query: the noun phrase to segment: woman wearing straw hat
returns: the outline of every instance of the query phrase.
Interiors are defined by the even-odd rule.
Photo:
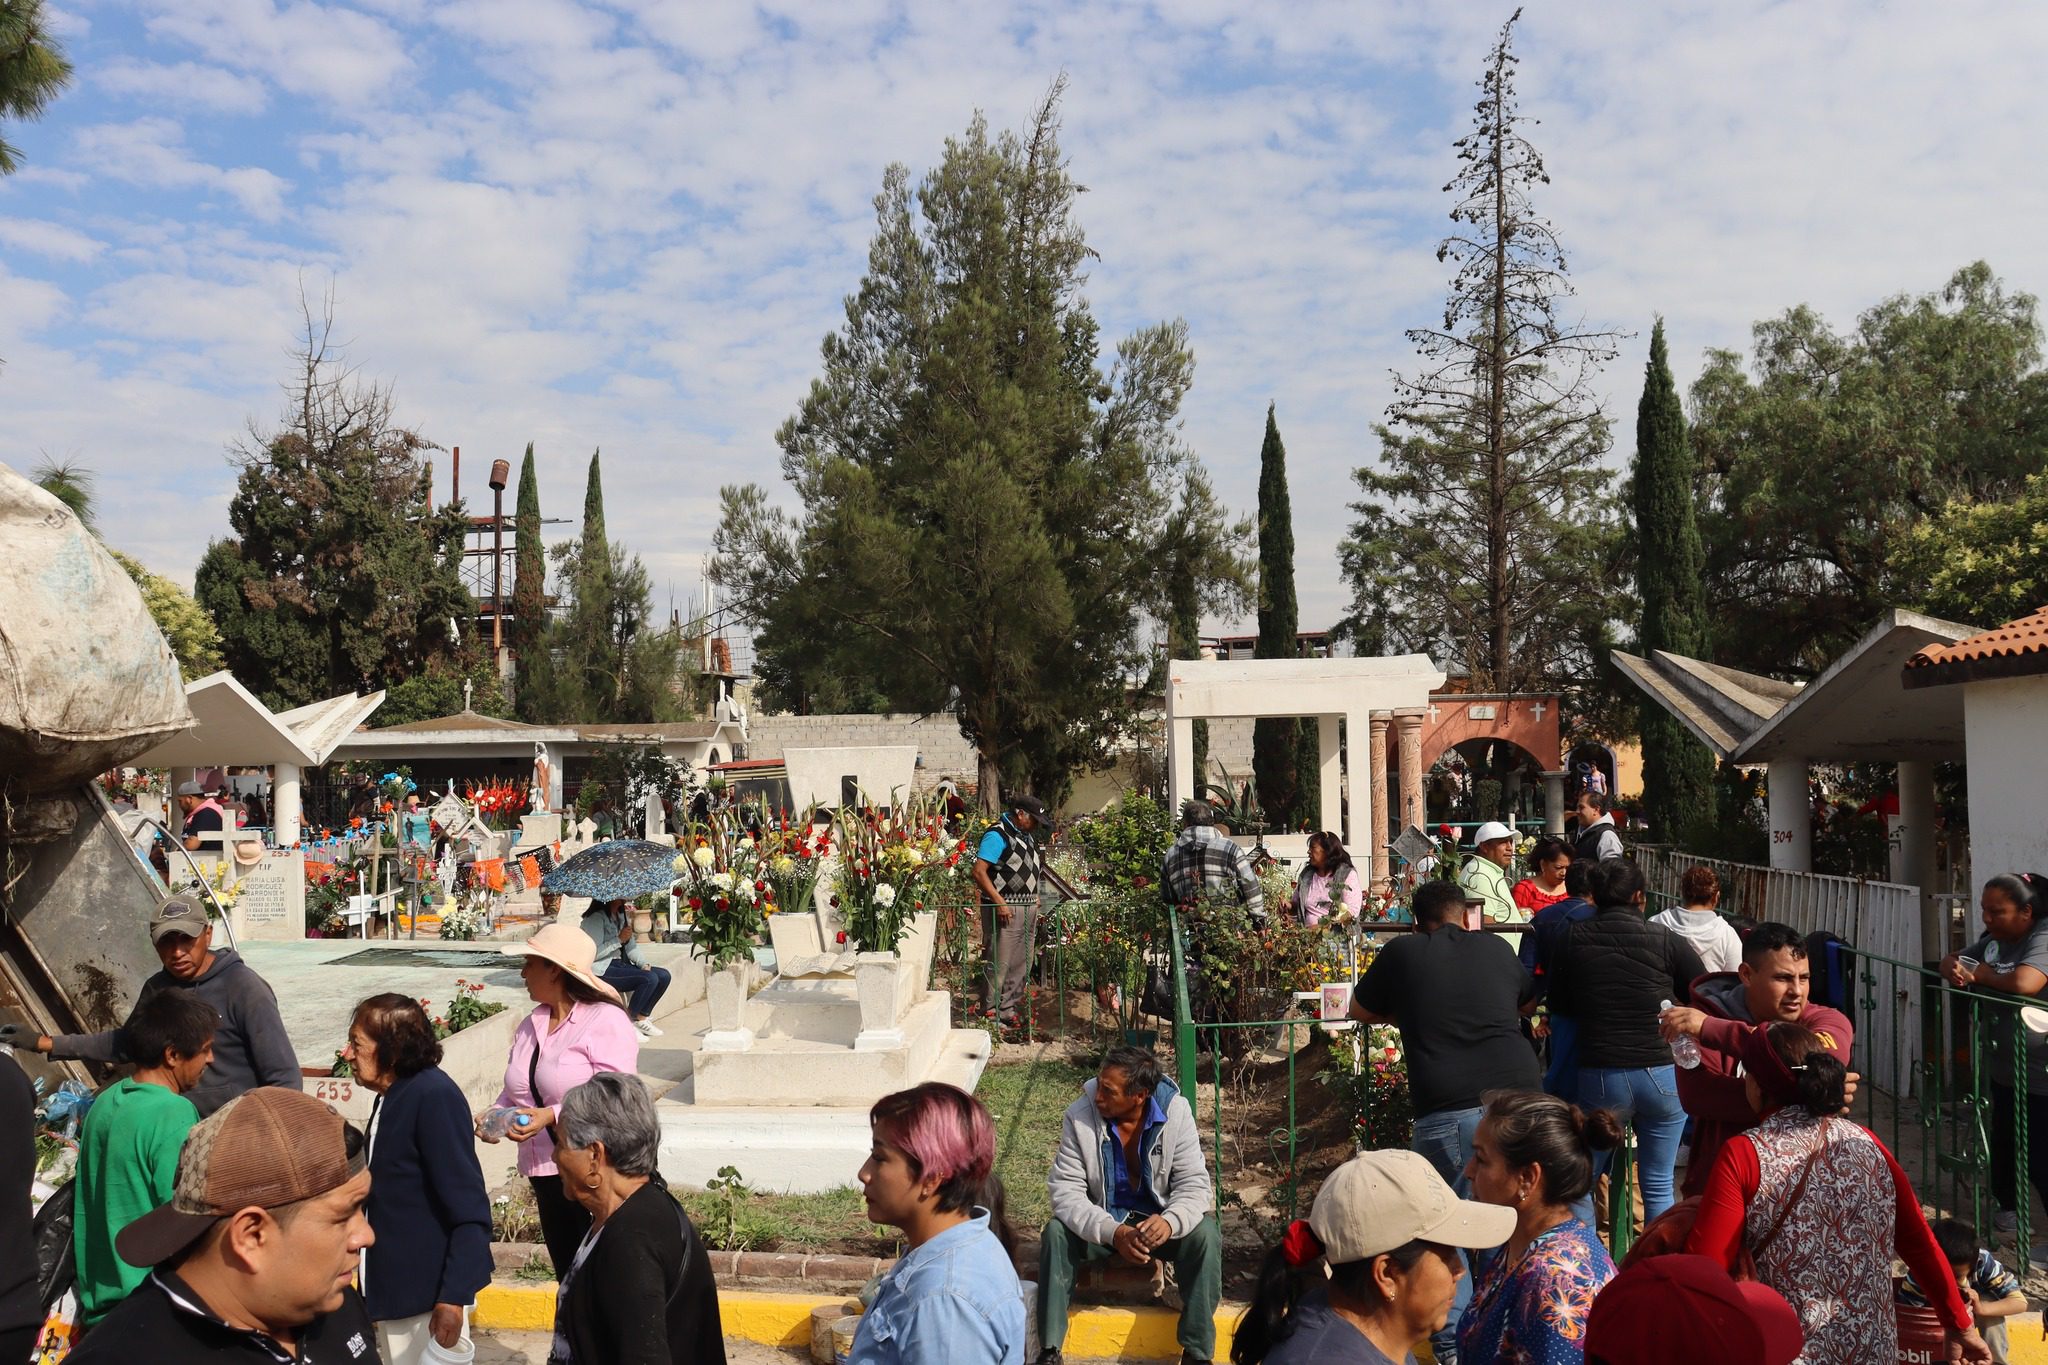
[[[1310,1362],[1341,1362],[1345,1365],[1413,1365],[1413,1350],[1445,1325],[1465,1263],[1455,1250],[1499,1247],[1516,1228],[1513,1210],[1460,1199],[1424,1156],[1404,1150],[1364,1152],[1335,1169],[1319,1190],[1308,1220],[1293,1223],[1262,1266],[1253,1300],[1237,1326],[1231,1354],[1234,1365],[1306,1365]]]
[[[590,1213],[566,1197],[555,1160],[557,1109],[566,1093],[599,1072],[634,1072],[641,1038],[632,1026],[618,992],[594,974],[595,943],[573,924],[546,924],[514,950],[527,956],[521,974],[536,1007],[516,1031],[503,1087],[493,1107],[513,1110],[502,1134],[519,1143],[518,1170],[532,1185],[543,1238],[558,1276],[568,1266],[591,1223]],[[484,1122],[492,1110],[476,1115],[476,1131],[486,1142],[499,1140]]]

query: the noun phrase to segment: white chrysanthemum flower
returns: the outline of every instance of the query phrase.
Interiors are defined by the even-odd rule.
[[[895,886],[885,883],[875,889],[875,899],[877,904],[885,908],[892,906],[896,899]]]
[[[708,846],[701,846],[694,850],[691,856],[696,866],[701,869],[710,869],[715,865],[716,859],[715,852]]]
[[[678,876],[685,876],[689,874],[691,867],[691,861],[689,855],[684,853],[678,853],[673,860],[673,869]]]

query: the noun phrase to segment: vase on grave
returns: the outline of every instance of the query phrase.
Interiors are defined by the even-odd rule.
[[[748,981],[752,971],[752,961],[743,960],[712,968],[707,974],[707,1005],[711,1024],[703,1040],[704,1051],[745,1051],[754,1043],[754,1033],[744,1025]]]

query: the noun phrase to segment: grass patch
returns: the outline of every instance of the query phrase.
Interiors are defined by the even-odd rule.
[[[1006,1188],[1009,1221],[1021,1232],[1034,1232],[1051,1218],[1046,1178],[1060,1139],[1063,1113],[1079,1097],[1082,1084],[1095,1076],[1095,1069],[1043,1057],[1029,1062],[989,1066],[976,1092],[995,1118],[998,1149],[996,1169]]]
[[[894,1256],[898,1250],[898,1236],[894,1228],[879,1227],[866,1220],[864,1199],[857,1187],[848,1187],[812,1194],[773,1194],[754,1191],[715,1191],[674,1188],[674,1192],[708,1244],[715,1250],[768,1251],[790,1248],[807,1248],[877,1256]]]

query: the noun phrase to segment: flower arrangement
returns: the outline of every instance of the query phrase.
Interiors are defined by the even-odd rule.
[[[489,923],[489,914],[493,895],[486,887],[473,884],[458,893],[452,903],[445,905],[439,918],[439,937],[444,940],[469,941],[476,939]]]
[[[871,810],[841,810],[832,825],[840,856],[831,898],[851,942],[858,952],[896,952],[909,922],[957,888],[967,844],[946,834],[942,807],[911,800],[896,814],[886,818]]]
[[[767,864],[780,854],[763,849],[763,839],[745,831],[730,830],[716,820],[678,837],[680,849],[674,860],[678,895],[685,897],[685,918],[691,927],[692,953],[716,969],[748,959],[766,924],[766,915],[775,909],[775,885],[769,880]],[[778,849],[784,833],[778,832]]]

